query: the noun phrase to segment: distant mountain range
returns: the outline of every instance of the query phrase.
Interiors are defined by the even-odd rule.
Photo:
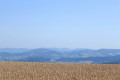
[[[30,51],[31,49],[19,48],[0,48],[0,52],[4,52],[13,53],[20,53]]]
[[[120,49],[98,49],[100,50],[86,49],[79,48],[75,49],[61,48],[44,48],[32,49],[16,48],[0,48],[0,60],[3,61],[15,61],[32,62],[51,62],[53,63],[58,62],[62,62],[79,63],[87,63],[104,64],[113,64],[111,63],[115,64],[120,63]]]

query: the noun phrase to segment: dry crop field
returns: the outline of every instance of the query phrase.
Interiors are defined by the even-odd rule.
[[[112,64],[114,65],[110,64],[80,64],[64,63],[37,63],[21,62],[0,62],[0,80],[120,80],[120,65],[118,64]]]

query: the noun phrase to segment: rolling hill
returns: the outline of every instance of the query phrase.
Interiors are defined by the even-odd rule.
[[[98,64],[103,63],[119,63],[120,61],[120,49],[102,49],[98,50],[86,49],[71,49],[63,48],[59,49],[55,48],[46,48],[30,49],[20,49],[22,48],[16,50],[19,50],[17,51],[13,49],[8,49],[10,50],[6,49],[7,50],[0,49],[0,60],[3,61],[14,61],[31,62],[53,62],[51,63],[60,62],[81,63],[86,62],[84,63],[89,62]],[[20,50],[22,51],[19,51]],[[2,52],[3,51],[5,52]]]

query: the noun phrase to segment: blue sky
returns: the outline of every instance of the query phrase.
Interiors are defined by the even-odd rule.
[[[42,48],[40,47],[49,48],[55,48],[53,47],[60,48],[89,48],[93,49],[106,48],[115,48],[120,49],[120,0],[0,0],[0,48]]]

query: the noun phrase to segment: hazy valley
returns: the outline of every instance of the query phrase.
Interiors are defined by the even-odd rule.
[[[44,48],[32,49],[16,48],[1,48],[0,51],[0,60],[3,61],[12,61],[29,62],[49,62],[54,63],[58,62],[69,63],[82,63],[99,64],[110,63],[114,64],[118,63],[116,64],[120,63],[120,49],[101,49],[97,50],[89,49],[76,49],[60,48]]]

